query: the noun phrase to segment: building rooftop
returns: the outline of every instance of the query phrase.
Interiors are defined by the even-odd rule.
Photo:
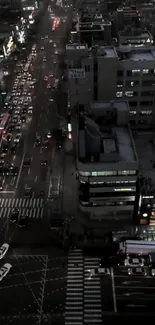
[[[118,33],[120,37],[129,37],[138,38],[142,38],[147,39],[145,38],[150,38],[151,35],[149,31],[145,30],[142,30],[138,28],[130,28],[132,27],[128,28],[127,30],[127,28],[121,31],[118,32],[120,33]]]
[[[93,55],[101,56],[106,58],[107,57],[112,58],[117,57],[117,53],[114,47],[110,46],[93,46],[90,50],[91,55],[95,56]]]
[[[137,61],[147,60],[148,61],[154,61],[155,59],[155,48],[153,49],[144,49],[144,52],[141,48],[138,52],[138,50],[136,51],[132,51],[131,54],[130,60]]]
[[[132,136],[128,122],[128,115],[129,107],[127,102],[123,101],[122,102],[116,101],[111,102],[97,103],[92,103],[90,109],[89,114],[85,115],[79,116],[79,161],[86,163],[86,162],[105,163],[132,162],[137,161],[137,156]]]

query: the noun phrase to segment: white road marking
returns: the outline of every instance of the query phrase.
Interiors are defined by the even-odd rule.
[[[21,162],[21,163],[18,175],[15,187],[15,191],[18,187],[18,186],[21,174],[24,160],[25,156],[26,151],[25,153],[24,151],[23,156]]]
[[[37,182],[38,176],[35,177],[35,182]]]
[[[113,268],[111,268],[111,276],[112,286],[113,300],[114,308],[114,312],[117,313],[117,309],[116,296],[115,288],[114,275]]]

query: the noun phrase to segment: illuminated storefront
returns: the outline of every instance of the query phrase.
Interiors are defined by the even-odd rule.
[[[4,43],[3,47],[4,55],[5,57],[9,56],[14,49],[15,48],[15,44],[13,38],[13,36],[9,36],[8,38]]]

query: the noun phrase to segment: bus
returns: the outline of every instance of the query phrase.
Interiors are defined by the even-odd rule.
[[[2,114],[0,117],[0,132],[1,134],[5,134],[8,123],[10,119],[10,114],[8,113],[4,113],[6,114]]]
[[[133,254],[148,255],[152,253],[155,253],[155,241],[151,241],[133,240],[124,240],[126,241],[121,241],[119,244],[119,249],[118,253],[125,254]]]
[[[12,95],[10,94],[12,93],[8,93],[4,101],[4,104],[8,106],[11,100]]]

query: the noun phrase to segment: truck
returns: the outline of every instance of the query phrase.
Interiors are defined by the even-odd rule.
[[[135,240],[124,240],[119,243],[119,247],[118,254],[124,254],[128,255],[132,254],[141,255],[150,255],[151,253],[155,253],[155,241],[151,241]]]

